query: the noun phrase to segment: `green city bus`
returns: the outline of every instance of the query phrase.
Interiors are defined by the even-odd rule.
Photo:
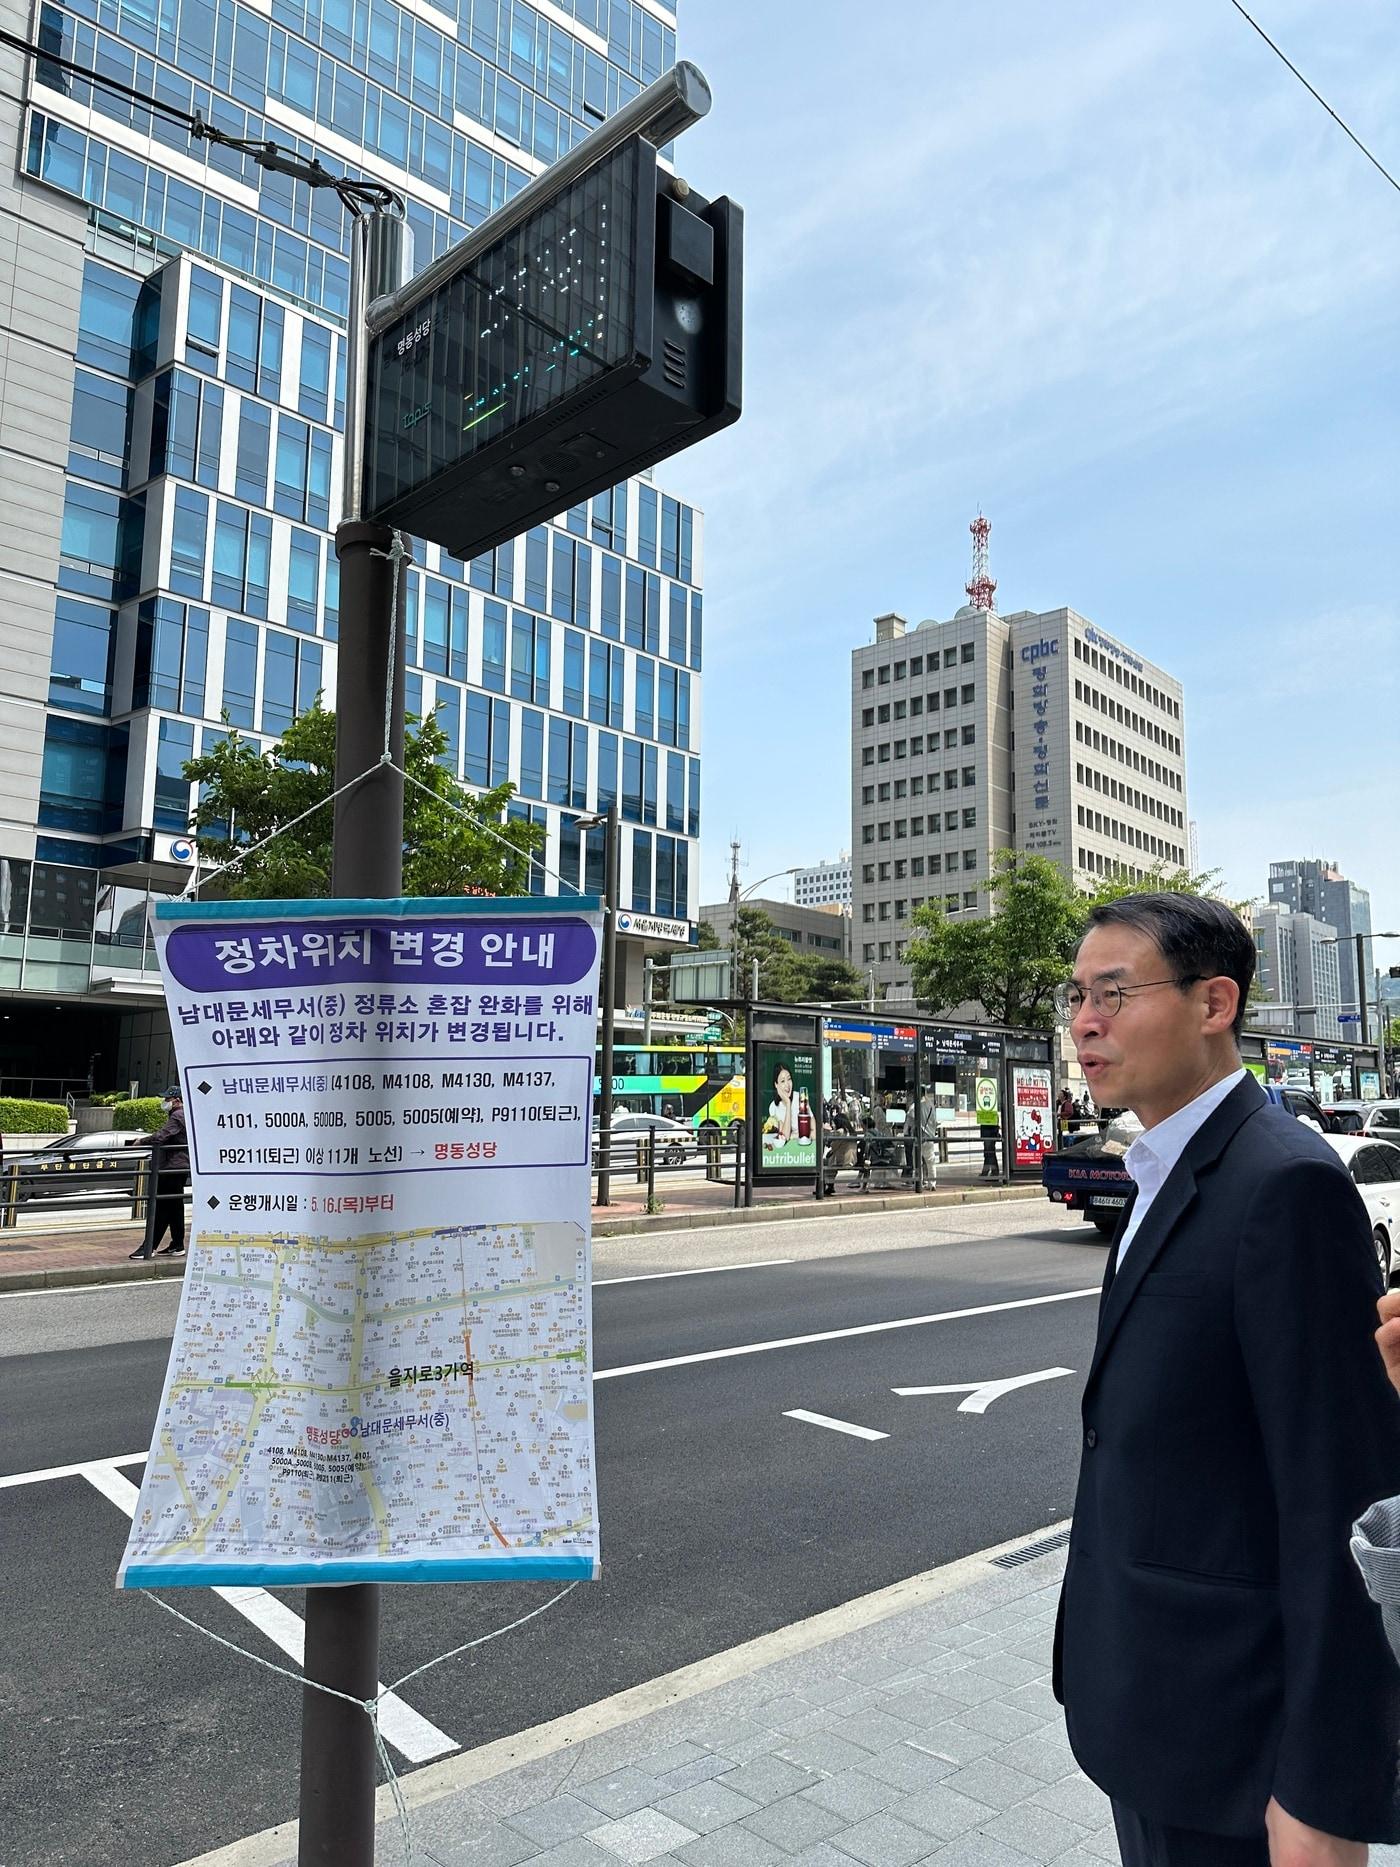
[[[705,1043],[641,1046],[623,1042],[614,1046],[613,1109],[672,1116],[697,1128],[713,1124],[726,1131],[731,1121],[742,1118],[745,1110],[745,1054],[743,1046]],[[595,1074],[594,1098],[601,1092],[601,1074]]]

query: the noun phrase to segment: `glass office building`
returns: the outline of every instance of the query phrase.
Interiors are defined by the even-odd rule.
[[[0,232],[15,266],[0,384],[0,601],[0,1077],[6,1090],[159,1075],[160,1004],[145,932],[146,895],[185,886],[192,796],[181,767],[231,728],[268,747],[318,694],[334,705],[339,583],[332,539],[341,486],[349,220],[333,190],[310,190],[42,58],[31,65],[0,54],[0,99],[18,161],[0,183]],[[5,0],[5,24],[58,55],[220,127],[389,184],[406,197],[418,270],[675,61],[675,11],[662,0],[417,0],[43,0],[30,14]],[[409,711],[436,710],[456,773],[469,786],[515,785],[513,809],[548,828],[535,890],[602,889],[602,832],[578,830],[575,817],[619,803],[624,907],[672,920],[691,919],[699,818],[700,677],[703,642],[700,515],[644,478],[632,480],[470,563],[418,543],[406,617]]]

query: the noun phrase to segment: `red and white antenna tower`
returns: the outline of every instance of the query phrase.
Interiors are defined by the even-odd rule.
[[[989,571],[989,547],[990,521],[979,511],[969,528],[973,539],[973,578],[965,587],[973,608],[990,611],[994,608],[994,594],[997,586]]]

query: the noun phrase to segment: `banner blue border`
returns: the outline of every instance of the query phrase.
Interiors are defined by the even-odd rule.
[[[118,1582],[123,1589],[152,1589],[231,1586],[272,1587],[339,1585],[354,1583],[410,1583],[563,1580],[598,1580],[600,1564],[591,1556],[523,1555],[468,1558],[293,1560],[286,1563],[232,1562],[167,1564],[137,1561],[129,1565]]]
[[[198,901],[166,898],[153,902],[155,919],[257,920],[330,918],[359,915],[430,918],[436,916],[549,917],[602,911],[602,898],[596,894],[573,897],[476,897],[322,898],[307,900],[258,900]]]

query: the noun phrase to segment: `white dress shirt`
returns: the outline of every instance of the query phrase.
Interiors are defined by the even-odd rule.
[[[1115,1269],[1120,1268],[1126,1251],[1144,1221],[1151,1206],[1192,1138],[1248,1073],[1242,1067],[1195,1097],[1191,1102],[1140,1135],[1127,1149],[1123,1163],[1138,1189],[1131,1216],[1119,1246]]]

